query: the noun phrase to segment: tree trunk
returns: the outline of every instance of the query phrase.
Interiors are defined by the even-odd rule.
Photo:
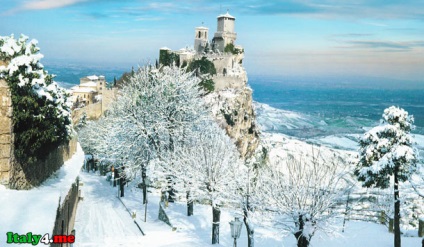
[[[187,216],[192,216],[193,214],[194,208],[193,201],[191,199],[190,195],[190,191],[187,191],[186,197],[187,201]]]
[[[309,239],[308,241],[307,237],[303,236],[302,232],[298,231],[300,232],[298,232],[294,234],[297,240],[297,247],[308,247],[309,245]]]
[[[394,209],[394,247],[401,247],[400,225],[400,204],[399,197],[398,170],[397,166],[395,166],[394,175],[394,202],[395,200]]]
[[[146,204],[147,202],[147,188],[146,184],[143,184],[143,204]]]
[[[143,182],[142,180],[143,184],[143,204],[146,204],[147,202],[147,191],[146,178],[146,174],[143,168],[142,176]]]
[[[221,211],[220,211],[219,207],[213,206],[212,209],[213,216],[212,233],[212,244],[219,244],[219,228]]]
[[[309,245],[309,239],[305,236],[303,235],[304,225],[305,221],[304,223],[303,215],[299,215],[299,220],[298,224],[299,226],[299,230],[293,235],[296,237],[297,243],[297,247],[308,247]]]
[[[248,240],[248,247],[254,247],[254,230],[250,225],[248,221],[248,210],[246,209],[244,209],[244,218],[243,220],[246,227],[247,234]]]

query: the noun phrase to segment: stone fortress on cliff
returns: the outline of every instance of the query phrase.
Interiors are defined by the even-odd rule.
[[[185,48],[175,51],[173,51],[165,47],[160,49],[160,53],[174,54],[178,57],[177,64],[180,65],[205,57],[214,64],[217,74],[212,77],[215,84],[215,92],[227,88],[242,88],[246,86],[247,82],[247,75],[242,64],[244,56],[244,49],[239,45],[234,44],[238,35],[235,31],[235,17],[231,16],[228,12],[225,14],[217,16],[217,29],[211,41],[209,39],[209,28],[202,26],[195,28],[194,49]]]
[[[213,91],[206,95],[205,99],[215,117],[220,125],[235,142],[242,157],[247,158],[251,157],[259,146],[259,132],[256,126],[255,119],[255,115],[252,102],[252,91],[248,84],[247,74],[243,66],[244,50],[240,45],[236,45],[237,34],[235,31],[235,17],[228,13],[217,16],[217,30],[211,40],[209,40],[209,28],[202,26],[195,28],[194,43],[194,48],[184,48],[179,50],[173,51],[165,47],[160,49],[160,55],[159,64],[164,65],[160,58],[167,57],[173,57],[172,61],[179,67],[184,67],[196,60],[206,59],[212,62],[215,68],[216,72],[211,78],[214,83],[214,87]]]

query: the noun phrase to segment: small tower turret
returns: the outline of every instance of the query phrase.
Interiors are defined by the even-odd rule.
[[[217,31],[214,36],[212,42],[214,49],[218,50],[222,52],[223,52],[227,44],[231,43],[234,44],[237,37],[237,34],[234,32],[235,28],[235,17],[231,16],[227,10],[227,14],[219,15],[217,18]]]
[[[208,28],[201,26],[200,27],[196,27],[195,31],[195,35],[194,50],[197,52],[195,53],[200,53],[204,52],[205,48],[208,44]]]

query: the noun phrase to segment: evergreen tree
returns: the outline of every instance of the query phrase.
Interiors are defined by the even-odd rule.
[[[399,189],[399,182],[407,181],[410,176],[416,171],[416,165],[418,157],[417,151],[413,146],[413,141],[410,135],[410,131],[414,128],[413,124],[414,120],[404,109],[392,106],[384,110],[382,124],[368,131],[360,141],[360,159],[354,174],[358,177],[358,180],[363,182],[363,186],[369,187],[388,188],[390,184],[390,176],[394,179],[394,237],[394,247],[401,247],[400,228],[400,212]]]
[[[195,60],[191,62],[188,66],[187,70],[190,71],[194,71],[196,76],[200,78],[201,78],[201,82],[199,84],[205,91],[206,92],[210,92],[214,91],[215,84],[211,77],[212,76],[217,74],[216,69],[213,63],[214,62],[209,61],[206,57],[203,57],[199,60]]]
[[[39,53],[39,48],[35,39],[28,42],[28,37],[23,35],[17,40],[12,36],[0,37],[0,60],[6,61],[7,66],[0,66],[0,78],[3,78],[10,86],[13,110],[14,153],[18,162],[27,166],[46,158],[50,150],[55,149],[59,145],[63,144],[68,141],[72,133],[70,107],[67,100],[68,96],[65,90],[59,87],[53,80],[53,76],[48,74],[40,62],[40,60],[43,56]]]

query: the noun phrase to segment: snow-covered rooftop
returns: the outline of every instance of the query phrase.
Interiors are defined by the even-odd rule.
[[[198,29],[209,30],[209,28],[202,26],[197,27],[195,28]]]
[[[227,12],[226,14],[222,14],[217,17],[217,18],[221,18],[225,17],[235,19],[235,17],[231,15]]]
[[[88,82],[82,83],[81,82],[80,87],[97,87],[97,83],[92,81]]]
[[[97,91],[91,88],[85,87],[80,87],[75,89],[74,88],[73,93],[88,93],[95,92]]]
[[[171,49],[167,47],[164,47],[160,48],[160,50],[171,50]]]
[[[91,80],[98,80],[99,78],[99,77],[95,75],[93,75],[85,77]]]

